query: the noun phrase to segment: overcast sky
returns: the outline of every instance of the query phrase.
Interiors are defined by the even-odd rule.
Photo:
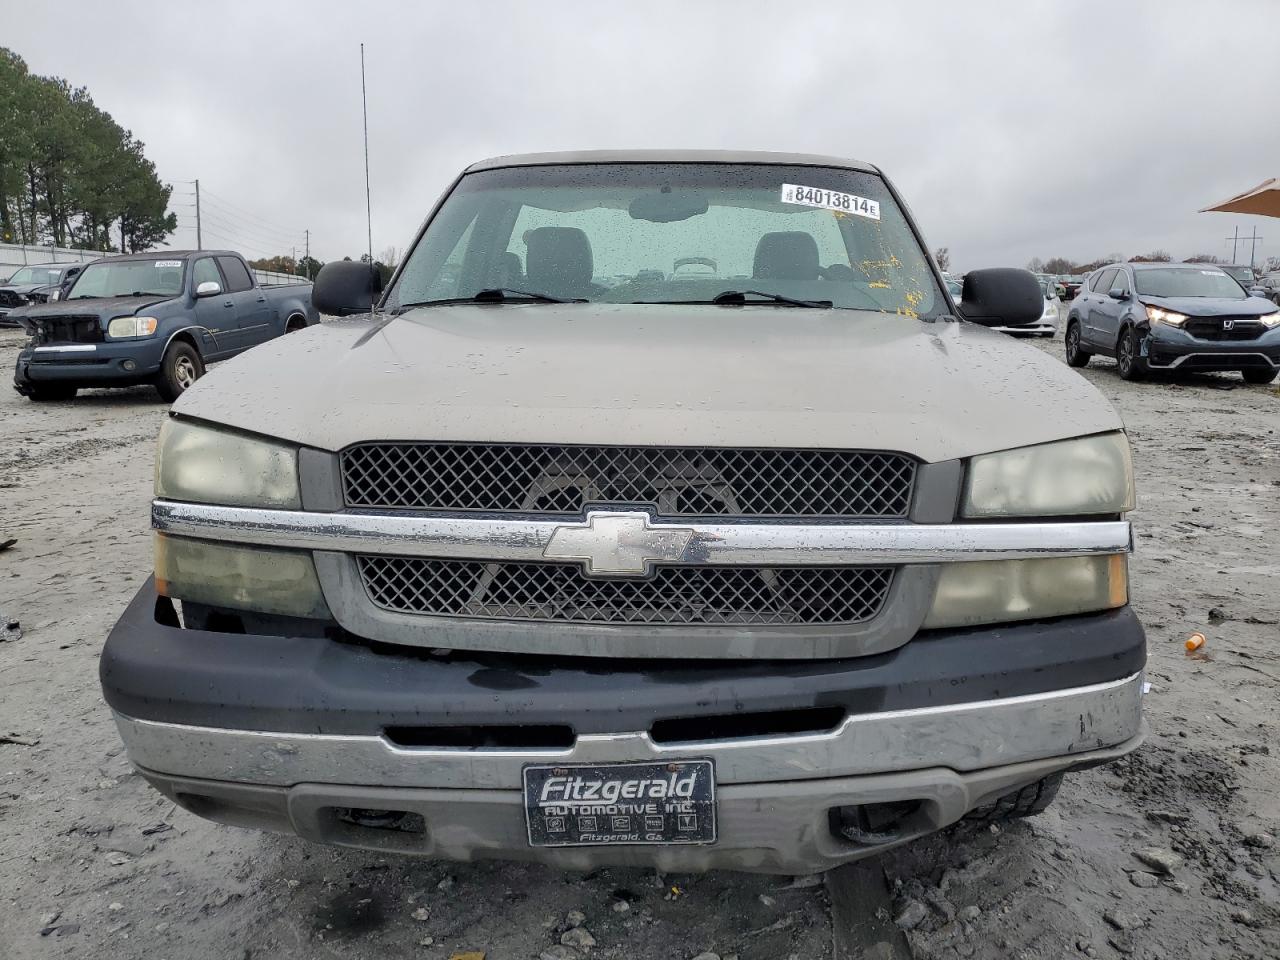
[[[406,245],[431,203],[465,164],[491,155],[542,150],[641,147],[740,148],[811,152],[853,157],[880,165],[904,194],[931,245],[950,247],[955,268],[1025,264],[1031,256],[1085,259],[1165,248],[1179,258],[1202,252],[1229,256],[1232,228],[1263,234],[1258,257],[1280,256],[1280,221],[1195,211],[1280,173],[1280,72],[1274,0],[1124,3],[950,2],[581,2],[261,3],[0,0],[0,42],[24,57],[33,71],[87,86],[98,104],[139,137],[173,195],[181,226],[173,245],[194,245],[190,181],[199,177],[206,202],[206,245],[235,246],[252,257],[301,247],[304,228],[321,260],[359,254],[366,245],[358,43],[366,42],[374,249]]]

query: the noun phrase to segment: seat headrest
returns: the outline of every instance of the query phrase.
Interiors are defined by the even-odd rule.
[[[593,272],[593,256],[588,238],[581,229],[568,227],[541,227],[529,231],[525,237],[527,248],[525,274],[529,282],[540,291],[568,290],[583,287],[590,283]]]
[[[819,278],[819,256],[816,241],[810,233],[799,231],[770,232],[761,237],[755,252],[753,277],[759,279],[789,279],[810,280]]]

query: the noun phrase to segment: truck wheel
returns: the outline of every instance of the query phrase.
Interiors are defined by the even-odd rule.
[[[1140,356],[1140,343],[1136,329],[1131,326],[1126,328],[1122,334],[1117,345],[1117,365],[1119,374],[1122,379],[1134,382],[1144,380],[1147,373],[1147,361]]]
[[[1055,774],[997,798],[992,802],[978,807],[968,813],[966,819],[989,823],[1031,816],[1043,812],[1055,799],[1063,779],[1064,774]]]
[[[46,402],[67,401],[73,399],[77,394],[78,388],[73,386],[57,385],[40,385],[28,384],[26,388],[28,399],[37,402]]]
[[[1271,383],[1277,377],[1277,372],[1261,368],[1249,368],[1241,370],[1241,375],[1247,383],[1262,385]]]
[[[1069,366],[1079,368],[1087,366],[1093,354],[1081,349],[1081,342],[1079,324],[1073,321],[1068,326],[1064,341],[1065,345],[1066,360]]]
[[[155,387],[164,401],[173,402],[205,372],[204,365],[198,353],[190,344],[180,340],[175,340],[166,351],[158,374],[155,381]]]

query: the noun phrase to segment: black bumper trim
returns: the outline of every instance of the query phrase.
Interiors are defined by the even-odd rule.
[[[1039,693],[1122,679],[1142,670],[1146,660],[1145,637],[1136,615],[1127,607],[1101,614],[967,630],[926,632],[893,652],[844,660],[800,661],[590,661],[567,658],[463,654],[434,658],[402,648],[377,647],[325,638],[216,633],[168,626],[160,618],[173,615],[148,579],[111,632],[101,656],[100,673],[105,699],[114,710],[136,719],[230,729],[326,734],[379,735],[384,727],[502,724],[570,724],[578,734],[636,732],[666,719],[837,706],[855,714],[956,704]]]

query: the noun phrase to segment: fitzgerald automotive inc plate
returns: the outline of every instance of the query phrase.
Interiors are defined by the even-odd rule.
[[[523,768],[524,800],[530,846],[571,846],[641,844],[708,844],[716,841],[716,811],[714,766],[711,760],[686,760],[682,761],[584,765],[530,765]]]

